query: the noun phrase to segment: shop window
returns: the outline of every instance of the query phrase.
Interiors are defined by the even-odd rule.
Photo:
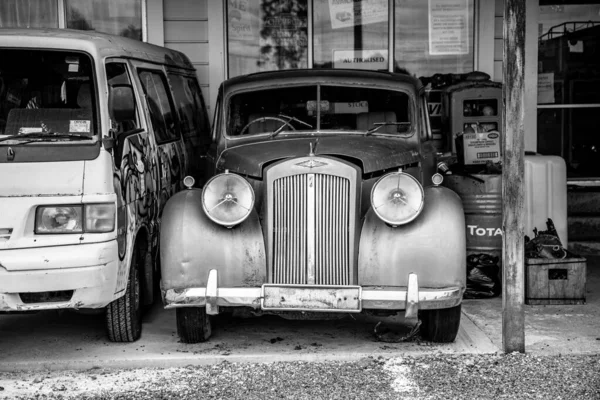
[[[0,28],[58,28],[58,9],[57,0],[0,0]]]
[[[597,115],[600,110],[600,29],[600,1],[590,4],[555,4],[545,1],[540,3],[538,22],[539,41],[538,46],[538,153],[550,155],[558,155],[564,158],[567,164],[567,172],[570,179],[600,178],[600,138],[591,127],[595,126]]]
[[[431,76],[437,73],[464,73],[473,71],[474,65],[474,9],[473,0],[395,0],[395,66],[418,76]]]
[[[314,2],[314,67],[383,70],[388,70],[388,0],[373,0],[368,1],[343,2],[329,1]]]
[[[162,72],[145,70],[139,71],[139,77],[146,96],[151,122],[155,133],[156,139],[159,144],[179,138],[176,117],[167,87],[165,78]]]
[[[261,71],[302,68],[308,68],[308,0],[228,0],[227,4],[228,46],[228,55],[229,77]]]
[[[64,0],[66,13],[66,28],[84,30],[92,30],[142,40],[142,0]]]

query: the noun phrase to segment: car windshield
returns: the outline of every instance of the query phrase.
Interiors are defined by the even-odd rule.
[[[95,93],[92,65],[90,57],[82,53],[59,51],[23,49],[0,49],[0,141],[28,141],[26,142],[88,140],[92,138],[96,130]]]
[[[355,86],[311,85],[307,86],[254,90],[233,95],[229,102],[227,134],[233,136],[268,134],[273,136],[283,132],[287,133],[312,131],[349,132],[371,134],[403,135],[414,130],[412,119],[411,97],[406,92]]]

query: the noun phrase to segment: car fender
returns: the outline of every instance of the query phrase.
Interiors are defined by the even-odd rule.
[[[466,275],[466,236],[464,212],[459,196],[449,189],[439,186],[431,186],[424,189],[425,199],[423,210],[415,220],[405,225],[391,227],[381,220],[370,207],[365,217],[360,238],[358,273],[359,284],[363,286],[407,286],[408,274],[412,272],[417,274],[420,287],[438,288],[452,286],[465,287]]]
[[[161,222],[160,238],[161,290],[205,287],[210,269],[217,269],[219,274],[219,287],[230,287],[259,286],[266,281],[266,256],[262,231],[257,213],[254,209],[245,221],[230,229],[220,226],[208,218],[202,208],[202,191],[197,189],[187,189],[172,196],[165,206]]]

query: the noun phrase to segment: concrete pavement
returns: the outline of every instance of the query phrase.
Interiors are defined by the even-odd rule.
[[[272,316],[246,319],[221,318],[213,331],[213,337],[206,343],[189,345],[178,342],[174,310],[165,310],[157,304],[145,315],[142,338],[134,343],[111,343],[105,336],[103,314],[88,315],[67,311],[51,311],[34,314],[0,315],[0,371],[62,369],[78,370],[99,367],[129,368],[144,367],[169,367],[217,363],[226,360],[232,362],[265,362],[299,360],[353,360],[371,356],[393,357],[406,355],[483,353],[502,352],[502,299],[464,300],[461,327],[456,343],[442,344],[416,341],[400,343],[385,343],[376,341],[372,331],[378,320],[384,320],[387,326],[400,333],[409,333],[410,327],[399,317],[377,319],[361,315],[330,321],[287,320]],[[588,256],[587,305],[525,306],[526,326],[526,351],[540,355],[600,353],[600,256]]]
[[[426,342],[383,343],[375,340],[373,329],[379,319],[364,316],[348,317],[334,321],[316,321],[286,320],[273,316],[246,319],[224,318],[214,328],[212,337],[208,342],[197,344],[183,344],[178,342],[174,310],[165,310],[157,305],[145,316],[142,337],[136,343],[110,343],[105,336],[103,315],[84,315],[71,312],[42,312],[31,315],[0,315],[0,371],[55,369],[85,369],[97,367],[131,368],[142,367],[169,367],[217,363],[226,360],[232,362],[266,362],[296,360],[353,360],[371,356],[391,357],[410,354],[453,353],[493,353],[499,350],[482,331],[463,314],[458,339],[452,344],[434,344]],[[400,333],[408,333],[410,329],[401,318],[384,318],[387,326]]]

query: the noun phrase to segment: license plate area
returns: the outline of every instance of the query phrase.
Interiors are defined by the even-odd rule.
[[[261,306],[263,310],[292,311],[311,311],[316,312],[320,311],[335,312],[361,312],[361,286],[321,286],[299,285],[286,285],[264,284],[262,288],[263,292]]]

